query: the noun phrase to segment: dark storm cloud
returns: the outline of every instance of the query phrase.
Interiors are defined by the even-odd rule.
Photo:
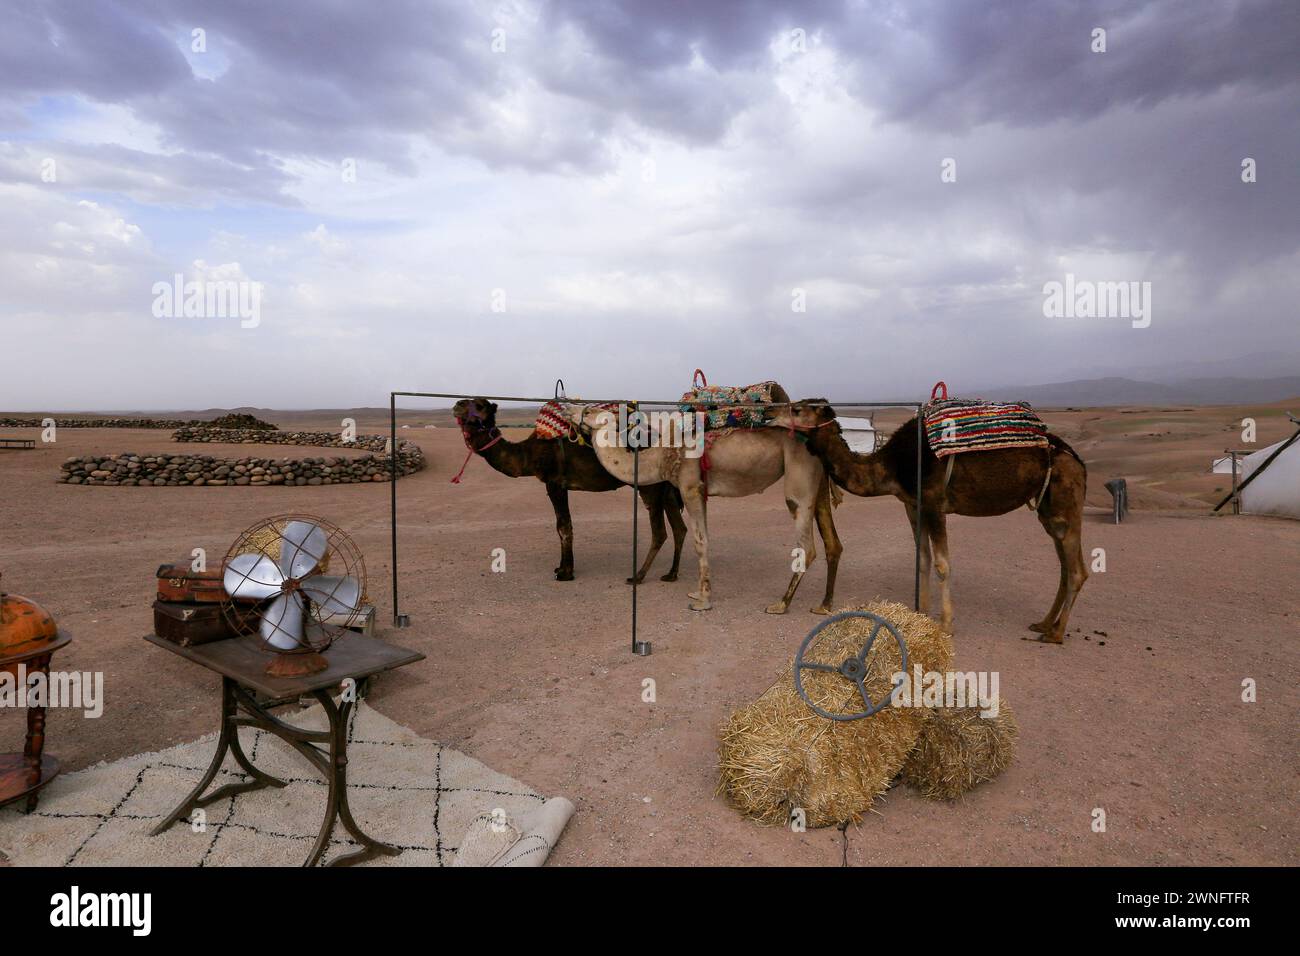
[[[1296,83],[1299,16],[1293,2],[1064,2],[668,2],[649,0],[591,3],[553,0],[540,6],[536,23],[523,19],[506,27],[507,53],[491,53],[492,8],[460,3],[395,2],[382,4],[178,0],[164,3],[45,3],[16,10],[0,37],[1,106],[71,92],[99,102],[123,104],[162,129],[168,148],[215,154],[256,170],[268,154],[325,159],[361,156],[413,173],[413,141],[480,156],[493,164],[581,169],[606,162],[609,138],[623,121],[696,144],[717,141],[734,118],[771,94],[769,46],[796,27],[837,53],[863,103],[894,121],[956,132],[975,124],[1039,125],[1091,117],[1126,104],[1148,108],[1171,97],[1203,96],[1232,85],[1268,90]],[[553,126],[533,137],[508,136],[493,108],[502,97],[532,90],[557,99],[553,114],[529,102]],[[213,79],[194,74],[181,51],[196,26],[207,32],[208,57],[228,67]],[[1108,53],[1089,52],[1090,30],[1108,29]]]

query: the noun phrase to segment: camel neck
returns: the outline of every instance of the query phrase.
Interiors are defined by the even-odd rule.
[[[837,433],[822,440],[822,457],[833,480],[851,493],[860,496],[868,497],[895,494],[898,486],[890,476],[882,453],[863,454],[852,452],[842,434]]]
[[[521,477],[534,474],[534,470],[524,451],[524,443],[515,443],[507,440],[498,428],[494,426],[491,429],[475,433],[470,443],[472,448],[495,470],[510,477]]]

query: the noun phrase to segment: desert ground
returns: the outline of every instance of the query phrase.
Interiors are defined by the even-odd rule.
[[[648,659],[630,654],[631,491],[572,495],[578,580],[555,582],[558,542],[544,488],[533,479],[506,479],[476,458],[460,484],[449,484],[466,451],[444,411],[404,411],[402,435],[424,447],[430,467],[399,483],[400,609],[413,619],[409,630],[390,628],[389,485],[141,488],[67,486],[54,481],[63,458],[90,453],[174,449],[166,430],[60,429],[56,444],[0,453],[0,567],[4,588],[40,601],[76,637],[56,665],[105,672],[106,708],[100,720],[52,712],[46,747],[70,770],[191,739],[217,727],[216,678],[145,643],[157,566],[200,547],[220,556],[242,530],[262,517],[290,511],[320,514],[350,531],[364,552],[383,636],[426,653],[427,660],[376,680],[369,702],[382,713],[551,795],[567,795],[579,809],[550,861],[568,865],[1300,864],[1296,727],[1300,665],[1300,521],[1209,514],[1229,476],[1207,474],[1211,458],[1240,445],[1240,419],[1258,417],[1260,447],[1291,432],[1282,412],[1299,401],[1255,408],[1045,410],[1043,417],[1084,455],[1090,470],[1084,549],[1105,548],[1107,568],[1083,589],[1063,647],[1026,640],[1053,596],[1058,574],[1050,542],[1027,509],[997,519],[950,518],[958,668],[995,671],[1022,729],[1016,762],[1004,775],[948,805],[898,786],[859,825],[797,833],[752,825],[715,794],[717,729],[731,709],[756,697],[779,676],[810,627],[825,575],[818,559],[787,616],[765,615],[787,581],[792,529],[778,486],[753,499],[715,501],[710,509],[715,608],[703,614],[687,610],[696,562],[688,540],[679,582],[661,583],[667,549],[640,594],[640,636],[655,645]],[[842,607],[882,596],[911,602],[913,550],[900,503],[847,496],[835,515],[846,547],[836,598]],[[1123,525],[1111,525],[1104,480],[1127,476],[1134,511]],[[332,413],[264,413],[283,428],[339,427]],[[207,454],[330,455],[336,452],[242,446],[203,448]],[[1,749],[20,747],[21,718],[0,714]],[[374,410],[357,414],[360,432],[387,432],[387,418]],[[490,572],[491,551],[506,548],[507,573]],[[1258,682],[1257,703],[1240,699],[1246,677]],[[642,703],[642,680],[656,680],[657,702]],[[1091,831],[1094,807],[1106,810],[1107,832]],[[36,430],[0,429],[0,434],[33,437]]]

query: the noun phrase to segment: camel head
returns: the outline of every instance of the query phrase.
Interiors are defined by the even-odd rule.
[[[453,416],[463,432],[469,435],[481,432],[491,432],[496,428],[495,417],[498,405],[483,398],[460,399],[453,407]]]
[[[835,410],[822,398],[810,398],[791,403],[788,407],[788,411],[777,415],[777,424],[793,428],[807,437],[809,448],[815,451],[840,434],[840,428]]]

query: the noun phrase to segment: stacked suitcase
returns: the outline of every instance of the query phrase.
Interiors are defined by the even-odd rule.
[[[181,646],[192,646],[237,636],[239,632],[223,611],[225,596],[220,568],[195,571],[187,561],[161,565],[157,571],[157,598],[153,605],[155,634]]]

